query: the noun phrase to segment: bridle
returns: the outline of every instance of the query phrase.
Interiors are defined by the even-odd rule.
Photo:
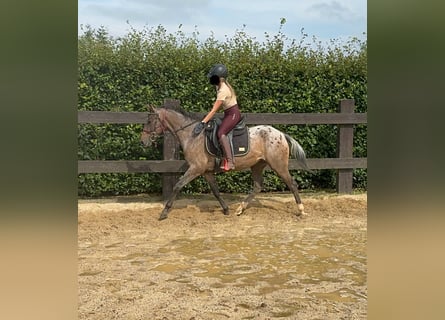
[[[165,114],[163,113],[159,113],[158,116],[160,121],[159,122],[162,133],[164,133],[168,131],[168,127],[165,123]],[[159,134],[155,133],[157,128],[155,128],[155,131],[151,132],[143,128],[143,132],[144,132],[149,135],[149,139],[154,142],[159,135]],[[193,120],[193,121],[184,126],[183,126],[176,130],[172,131],[172,132],[178,139],[177,134],[178,132],[185,129],[190,126],[200,121],[197,120]]]
[[[143,132],[147,134],[149,139],[152,143],[156,142],[157,139],[159,135],[156,132],[147,130],[144,127]]]
[[[150,130],[145,129],[145,125],[142,131],[147,134],[149,139],[152,143],[155,142],[160,135],[156,132],[158,127],[157,123],[156,126],[153,131],[148,131]],[[167,129],[162,120],[161,118],[159,123],[163,134]]]

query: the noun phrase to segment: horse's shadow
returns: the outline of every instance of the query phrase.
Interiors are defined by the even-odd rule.
[[[191,195],[183,194],[179,196],[172,209],[179,209],[194,205],[200,209],[200,211],[213,210],[220,208],[218,202],[212,194]],[[136,195],[132,196],[117,196],[114,200],[118,203],[163,203],[167,200],[163,199],[161,195]],[[274,196],[268,197],[264,197],[254,198],[247,208],[260,208],[277,209],[273,204],[282,205],[284,201]],[[244,195],[240,194],[223,194],[222,196],[227,202],[229,206],[236,206],[244,199]]]

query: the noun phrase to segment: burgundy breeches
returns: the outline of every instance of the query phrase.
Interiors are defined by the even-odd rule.
[[[219,140],[222,135],[227,135],[236,125],[240,120],[241,118],[241,114],[238,106],[237,104],[224,111],[224,117],[220,126],[217,133],[218,138]]]

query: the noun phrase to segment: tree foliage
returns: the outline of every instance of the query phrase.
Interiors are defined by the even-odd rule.
[[[124,37],[116,38],[110,36],[105,28],[93,29],[87,25],[78,39],[78,110],[121,111],[146,111],[146,104],[161,105],[166,98],[179,99],[183,108],[189,111],[206,112],[210,110],[215,97],[214,89],[208,84],[206,74],[214,63],[224,63],[229,69],[229,81],[237,92],[239,103],[243,112],[274,112],[278,113],[301,112],[315,113],[336,112],[339,100],[346,98],[355,98],[356,112],[367,112],[367,43],[356,38],[351,39],[345,43],[333,40],[326,46],[314,38],[310,41],[302,29],[300,40],[290,39],[281,32],[281,27],[285,22],[284,18],[276,35],[265,34],[265,41],[260,42],[239,29],[233,37],[220,41],[211,36],[204,40],[198,40],[198,31],[188,37],[180,28],[174,33],[168,33],[161,25],[155,28],[139,30],[131,29]],[[78,124],[78,160],[149,160],[162,158],[162,141],[155,147],[146,151],[140,147],[139,137],[142,127],[138,125],[100,125]],[[159,174],[79,174],[78,190],[79,196],[99,196],[112,194],[161,193]],[[310,158],[336,157],[337,127],[332,125],[316,125],[286,126],[276,126],[298,140]],[[335,170],[319,170],[312,173],[297,171],[292,173],[302,189],[330,189],[335,187]],[[250,172],[222,174],[217,177],[222,192],[245,192],[251,189]],[[354,135],[354,157],[367,157],[367,125],[356,125]],[[265,190],[278,191],[287,189],[278,177],[268,171],[265,181]],[[210,192],[207,184],[200,178],[185,187],[184,192]],[[362,169],[354,171],[354,187],[366,189],[367,171]]]

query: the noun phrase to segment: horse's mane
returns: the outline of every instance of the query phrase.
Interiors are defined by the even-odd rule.
[[[201,120],[203,116],[197,113],[191,112],[185,110],[179,106],[171,105],[165,105],[161,107],[166,109],[174,111],[179,113],[185,117],[195,120]]]

